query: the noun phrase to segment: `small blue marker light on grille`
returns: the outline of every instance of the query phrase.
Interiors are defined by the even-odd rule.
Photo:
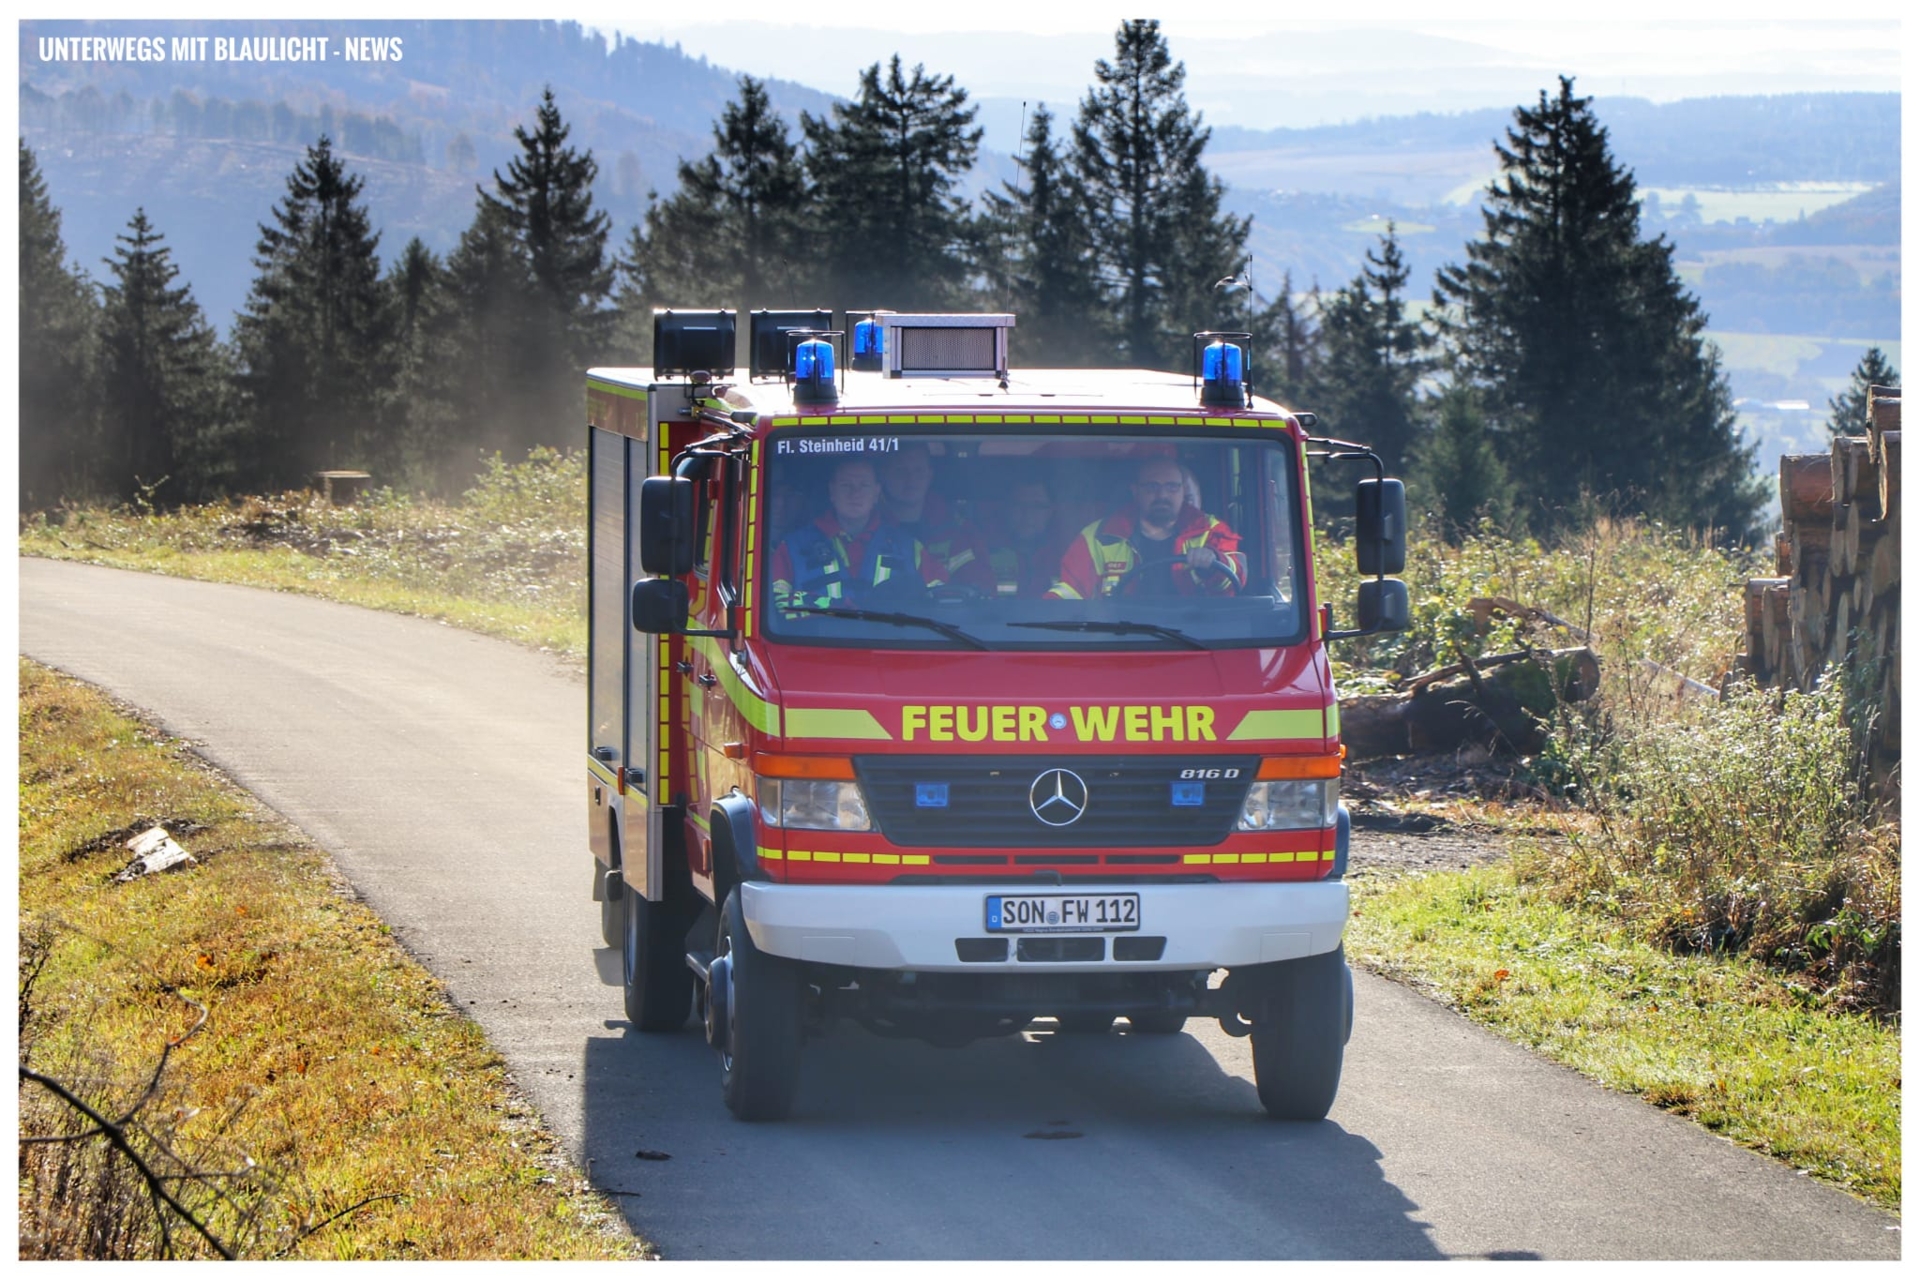
[[[949,783],[915,783],[915,805],[921,808],[946,808],[949,803]]]
[[[1171,782],[1171,804],[1176,807],[1198,807],[1204,805],[1205,795],[1205,782]]]

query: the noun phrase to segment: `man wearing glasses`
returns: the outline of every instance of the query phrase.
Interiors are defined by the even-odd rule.
[[[774,552],[772,593],[775,607],[804,606],[827,609],[838,603],[860,606],[881,598],[918,598],[929,588],[942,585],[946,575],[944,565],[898,524],[883,519],[878,509],[882,488],[872,462],[853,458],[836,464],[829,483],[830,510],[784,537]]]
[[[1237,534],[1228,525],[1203,511],[1189,496],[1190,474],[1172,458],[1156,458],[1141,462],[1131,488],[1132,502],[1124,509],[1084,528],[1062,557],[1059,576],[1047,595],[1052,598],[1078,600],[1121,594],[1147,596],[1236,595],[1245,581],[1246,565]]]

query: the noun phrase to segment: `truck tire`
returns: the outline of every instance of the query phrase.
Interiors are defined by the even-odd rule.
[[[714,963],[726,958],[726,966],[717,968],[731,988],[723,998],[727,1021],[725,1046],[720,1049],[723,1097],[729,1110],[742,1121],[781,1120],[789,1115],[795,1095],[803,1037],[803,985],[797,964],[759,950],[747,930],[737,887],[730,892],[720,914]]]
[[[1260,976],[1264,999],[1261,1014],[1252,1020],[1251,1043],[1258,1095],[1269,1116],[1275,1119],[1317,1121],[1325,1118],[1337,1094],[1352,1017],[1351,975],[1340,947],[1331,952],[1266,966]]]
[[[624,945],[625,918],[624,900],[628,895],[624,893],[619,901],[604,896],[600,902],[600,927],[604,944],[609,947],[620,947]],[[603,867],[600,873],[605,874]]]
[[[1173,1013],[1129,1014],[1130,1027],[1136,1032],[1151,1035],[1174,1035],[1183,1031],[1188,1015]]]
[[[628,1020],[641,1032],[673,1032],[684,1026],[692,1005],[693,975],[686,962],[684,926],[676,926],[676,914],[666,902],[652,902],[628,885],[621,895],[624,1005]]]

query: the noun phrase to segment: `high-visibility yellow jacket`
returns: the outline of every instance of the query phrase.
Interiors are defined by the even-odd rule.
[[[1062,599],[1085,599],[1110,595],[1116,585],[1140,562],[1141,554],[1133,541],[1138,512],[1132,508],[1085,527],[1063,555],[1059,577],[1047,595]],[[1246,580],[1246,560],[1239,548],[1240,537],[1227,525],[1190,504],[1180,513],[1171,553],[1182,556],[1203,545],[1215,553],[1215,564],[1205,571],[1195,571],[1180,563],[1154,572],[1172,573],[1175,591],[1184,595],[1236,595]]]

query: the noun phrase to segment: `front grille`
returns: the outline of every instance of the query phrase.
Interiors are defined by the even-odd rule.
[[[1074,757],[867,756],[854,758],[857,775],[876,825],[894,844],[904,846],[1067,848],[1196,847],[1218,844],[1231,832],[1258,764],[1257,757]],[[1086,785],[1085,809],[1075,820],[1052,825],[1036,816],[1031,795],[1038,779],[1056,769],[1069,770]],[[946,799],[942,807],[927,807],[917,801],[932,795]],[[1181,798],[1198,803],[1175,805],[1175,783],[1187,790]],[[1068,812],[1057,804],[1048,813],[1058,821]],[[1043,799],[1055,790],[1049,785],[1042,787]]]

